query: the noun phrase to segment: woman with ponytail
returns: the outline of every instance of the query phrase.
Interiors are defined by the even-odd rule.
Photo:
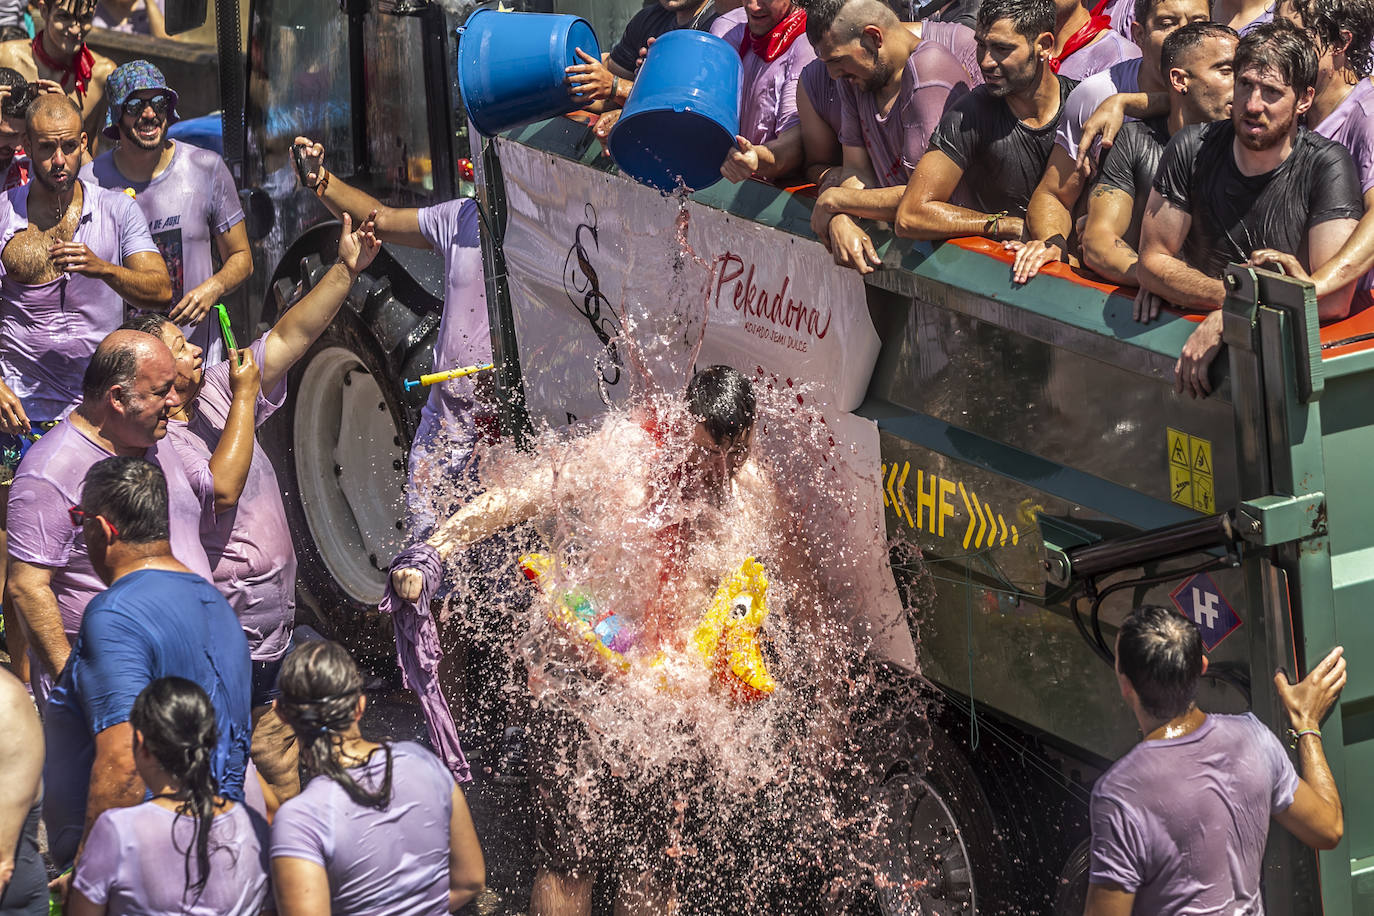
[[[299,795],[281,804],[272,825],[271,868],[280,916],[440,916],[460,908],[480,893],[486,879],[483,856],[463,794],[441,760],[416,742],[374,743],[363,738],[358,726],[366,706],[362,677],[345,648],[336,642],[311,642],[287,656],[279,674],[276,710],[296,733],[308,784]]]
[[[263,819],[247,807],[220,797],[211,764],[219,740],[214,709],[205,691],[194,682],[178,677],[164,677],[149,684],[137,697],[131,712],[134,764],[153,797],[138,806],[105,810],[93,825],[78,862],[66,911],[69,916],[99,916],[134,913],[150,916],[256,916],[270,905],[267,869],[268,826]]]

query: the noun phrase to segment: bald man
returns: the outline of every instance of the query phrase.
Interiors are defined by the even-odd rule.
[[[199,537],[201,513],[209,508],[196,496],[175,450],[165,440],[169,414],[181,403],[175,389],[176,363],[163,340],[145,332],[121,330],[110,334],[99,344],[84,373],[81,401],[76,410],[33,445],[21,463],[9,493],[9,576],[4,593],[30,635],[35,693],[41,695],[65,664],[87,603],[106,587],[91,565],[81,533],[69,514],[69,507],[78,506],[85,473],[94,463],[111,456],[145,457],[162,468],[167,480],[172,552],[188,569],[212,581],[211,569]]]

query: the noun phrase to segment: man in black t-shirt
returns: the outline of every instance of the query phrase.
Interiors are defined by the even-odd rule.
[[[1013,241],[1023,236],[1025,209],[1050,155],[1064,100],[1077,82],[1056,75],[1047,61],[1055,46],[1055,8],[1052,0],[984,0],[978,14],[976,36],[984,84],[961,98],[941,120],[908,183],[897,213],[897,232],[901,237],[929,240],[978,235]]]
[[[1142,224],[1138,277],[1143,288],[1177,307],[1212,312],[1188,340],[1176,368],[1178,390],[1201,396],[1211,391],[1206,371],[1221,344],[1221,307],[1225,298],[1223,271],[1229,263],[1248,262],[1254,251],[1265,247],[1305,257],[1309,272],[1334,256],[1353,231],[1364,209],[1352,157],[1342,146],[1298,127],[1314,96],[1317,58],[1308,35],[1282,19],[1257,26],[1239,42],[1236,54],[1232,119],[1185,127],[1172,137],[1161,160]],[[1354,282],[1318,301],[1320,318],[1327,320],[1348,314]]]
[[[1234,81],[1233,64],[1238,38],[1234,31],[1221,23],[1203,22],[1186,25],[1171,34],[1162,45],[1161,70],[1169,87],[1169,115],[1125,124],[1103,161],[1090,195],[1083,237],[1083,263],[1111,282],[1137,287],[1138,242],[1142,219],[1162,153],[1171,136],[1185,126],[1229,118]],[[1137,298],[1137,318],[1146,310],[1145,294]]]
[[[620,40],[611,51],[598,60],[581,49],[576,50],[583,63],[569,67],[565,70],[569,93],[588,103],[588,108],[606,112],[598,122],[595,133],[603,139],[607,137],[630,93],[642,50],[654,39],[670,31],[682,28],[707,31],[716,18],[716,0],[652,0],[630,20]]]

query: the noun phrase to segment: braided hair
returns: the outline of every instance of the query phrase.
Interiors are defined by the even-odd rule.
[[[354,725],[356,708],[363,694],[363,679],[348,651],[338,642],[322,641],[308,644],[292,652],[283,664],[279,678],[280,698],[277,704],[278,713],[293,729],[300,743],[301,762],[309,777],[324,775],[336,782],[357,805],[386,810],[392,795],[392,747],[385,742],[381,745],[385,755],[385,767],[382,781],[375,791],[368,791],[351,776],[340,760],[344,734]]]
[[[145,748],[157,762],[181,787],[174,797],[182,802],[176,816],[189,815],[194,822],[196,877],[192,879],[191,847],[187,849],[184,863],[186,887],[199,899],[210,876],[209,837],[214,817],[218,784],[211,765],[218,738],[214,708],[207,694],[198,684],[180,677],[165,677],[154,681],[142,690],[131,709],[130,723],[140,734]]]

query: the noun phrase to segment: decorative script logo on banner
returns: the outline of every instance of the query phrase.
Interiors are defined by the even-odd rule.
[[[620,321],[609,301],[601,291],[599,278],[584,241],[584,233],[599,254],[599,236],[596,210],[590,202],[585,205],[586,221],[577,225],[574,231],[574,241],[565,259],[563,270],[563,288],[569,300],[580,315],[586,319],[603,348],[596,361],[602,400],[609,405],[610,400],[606,389],[620,383],[622,362],[615,342],[621,333]]]
[[[729,250],[715,258],[715,278],[711,298],[716,310],[728,304],[744,318],[743,330],[764,340],[803,353],[808,352],[810,343],[824,340],[831,326],[831,311],[827,308],[823,312],[788,294],[792,283],[790,274],[783,274],[780,286],[773,290],[764,285],[764,280],[756,281],[756,264]]]

